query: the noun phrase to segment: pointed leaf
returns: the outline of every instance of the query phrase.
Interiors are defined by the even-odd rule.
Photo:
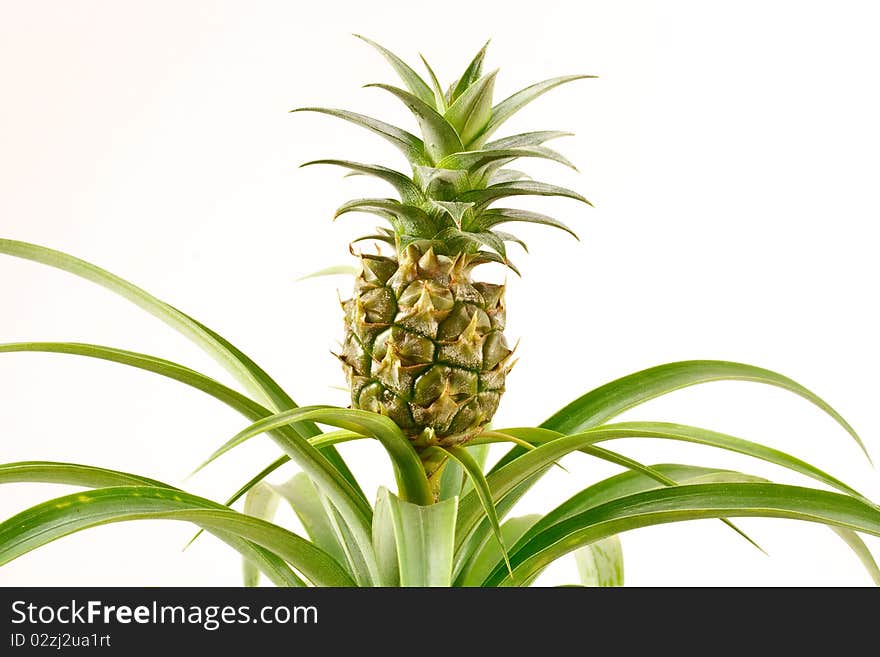
[[[492,150],[538,146],[542,145],[547,141],[567,136],[573,136],[573,133],[561,131],[534,131],[514,135],[503,138],[487,143],[483,146],[483,150]]]
[[[491,208],[480,213],[476,218],[472,226],[476,229],[488,230],[494,226],[511,222],[520,222],[546,225],[560,229],[579,239],[577,235],[570,228],[560,221],[552,217],[539,213],[511,208]]]
[[[513,94],[493,107],[491,111],[491,117],[486,127],[479,137],[477,143],[482,143],[492,134],[507,120],[523,107],[541,95],[554,88],[565,83],[581,79],[593,78],[597,76],[585,75],[573,75],[549,79],[532,85]]]
[[[441,448],[464,469],[473,485],[474,491],[479,498],[485,514],[488,519],[498,545],[501,550],[503,558],[507,561],[507,552],[497,513],[488,484],[480,466],[474,458],[463,448],[453,447]]]
[[[161,359],[133,352],[94,345],[70,343],[18,343],[0,345],[0,352],[35,351],[65,353],[102,359],[127,365],[154,372],[181,382],[214,396],[253,421],[269,416],[269,410],[237,392],[207,377],[180,365]],[[314,480],[320,482],[323,491],[330,496],[352,527],[361,527],[363,532],[368,532],[371,509],[361,493],[314,447],[289,427],[280,427],[270,432],[270,436],[305,470],[311,474]]]
[[[301,537],[276,525],[236,512],[214,502],[178,490],[143,486],[114,486],[63,496],[25,510],[0,524],[0,565],[57,539],[88,528],[115,522],[140,519],[165,519],[192,522],[208,530],[221,532],[217,536],[241,552],[241,544],[227,540],[226,536],[238,537],[261,546],[291,564],[316,586],[352,586],[352,580],[330,556]]]
[[[480,78],[482,71],[482,67],[486,52],[491,40],[487,40],[486,42],[471,61],[466,69],[450,91],[450,103],[454,102],[475,82]]]
[[[865,569],[871,577],[873,582],[876,586],[880,586],[880,569],[867,545],[855,531],[835,527],[832,528],[858,558]]]
[[[298,406],[270,375],[244,353],[219,334],[187,314],[149,294],[144,290],[115,275],[92,264],[65,253],[37,245],[13,240],[0,239],[0,253],[26,259],[59,269],[99,285],[131,302],[161,320],[198,346],[222,366],[251,394],[274,410],[287,410]],[[327,449],[325,456],[362,500],[364,507],[370,508],[352,474],[340,456],[332,449]],[[313,423],[306,422],[289,427],[286,431],[294,433],[304,438],[320,433]]]
[[[398,234],[402,233],[428,237],[432,235],[435,231],[433,224],[429,216],[422,210],[415,206],[401,204],[393,199],[380,199],[357,199],[347,202],[336,211],[335,218],[350,212],[363,212],[377,214],[387,218]]]
[[[573,433],[580,430],[600,425],[619,414],[644,402],[676,390],[702,383],[726,380],[750,381],[782,388],[802,397],[824,411],[849,433],[870,460],[867,450],[856,432],[828,403],[795,381],[775,372],[746,364],[722,361],[683,361],[653,367],[618,379],[593,390],[572,402],[543,423],[542,427],[566,433]]]
[[[413,204],[422,202],[424,198],[421,192],[408,176],[383,166],[363,164],[350,161],[334,159],[321,159],[303,163],[301,167],[319,164],[325,164],[338,166],[350,169],[354,171],[376,177],[392,185],[401,196],[401,200],[406,204]]]
[[[463,169],[468,170],[472,175],[483,176],[519,158],[533,158],[546,159],[558,162],[572,168],[576,168],[565,157],[550,149],[542,147],[518,147],[514,148],[470,151],[464,151],[460,153],[454,153],[446,157],[437,164],[438,168]]]
[[[447,107],[446,99],[441,85],[435,73],[426,58],[420,54],[420,57],[429,75],[430,80],[434,95],[434,106],[438,113],[444,113]]]
[[[510,242],[518,244],[527,254],[528,252],[528,247],[526,243],[515,235],[502,231],[494,230],[490,232],[504,242]]]
[[[115,275],[90,263],[65,253],[30,243],[0,238],[0,253],[32,261],[62,270],[99,285],[121,296],[161,320],[193,342],[220,364],[231,374],[251,393],[259,399],[271,404],[286,402],[293,403],[274,381],[252,361],[217,334],[184,313],[154,297],[142,289]]]
[[[458,200],[467,202],[471,201],[476,203],[479,208],[485,207],[497,200],[508,197],[526,195],[549,196],[557,196],[571,198],[592,205],[588,200],[573,190],[535,181],[517,181],[503,184],[498,184],[482,189],[469,191],[461,195]]]
[[[496,70],[484,76],[469,86],[448,108],[443,116],[455,129],[460,137],[463,144],[469,144],[488,124],[492,110],[492,99],[495,81],[498,71]]]
[[[387,417],[366,411],[325,406],[311,406],[297,409],[265,418],[252,424],[228,442],[238,444],[252,437],[281,427],[303,418],[339,427],[351,431],[376,438],[382,444],[392,461],[401,494],[406,500],[413,500],[418,503],[430,503],[431,497],[423,467],[418,455],[409,440],[395,423]],[[311,444],[309,449],[316,449]]]
[[[464,150],[461,140],[452,125],[432,107],[409,92],[389,85],[379,84],[366,85],[383,89],[400,99],[415,116],[418,122],[424,138],[424,147],[432,162],[437,162],[448,154]]]
[[[393,53],[377,43],[361,35],[355,34],[354,36],[366,42],[382,54],[387,60],[412,94],[413,94],[424,102],[430,105],[434,102],[434,94],[422,78],[407,64]]]
[[[431,163],[426,155],[424,143],[418,137],[406,131],[384,122],[364,115],[340,109],[313,107],[304,107],[291,110],[291,112],[299,112],[304,111],[321,113],[340,118],[365,128],[381,136],[401,150],[410,162],[420,165],[427,165]]]
[[[485,521],[476,527],[472,534],[467,536],[475,522],[476,510],[472,495],[463,500],[459,515],[459,524],[457,528],[457,552],[456,571],[466,562],[468,552],[476,545],[483,543],[488,532]],[[679,484],[659,470],[607,449],[592,445],[583,447],[579,451],[628,469],[628,474],[637,475],[654,485],[673,486]],[[579,494],[589,497],[592,486],[571,498],[542,518],[535,527],[528,531],[528,537],[538,530],[574,513],[573,509],[582,510]],[[541,469],[517,485],[497,503],[499,515],[503,517],[522,497],[547,469]],[[562,434],[554,434],[545,429],[530,428],[517,430],[520,435],[538,444],[561,438]],[[729,520],[721,519],[723,523],[759,550],[764,551],[757,543]],[[490,474],[502,468],[507,463],[498,463]],[[483,435],[511,435],[504,433],[493,431]],[[746,476],[735,473],[738,481],[743,481]]]
[[[94,488],[99,487],[143,485],[170,489],[174,487],[138,475],[79,464],[37,461],[0,464],[0,484],[20,482],[62,484]],[[214,529],[209,531],[241,553],[244,558],[264,573],[278,586],[305,586],[305,584],[287,564],[273,553],[238,536]]]
[[[697,428],[663,423],[623,423],[620,427],[605,425],[567,436],[561,436],[551,431],[531,428],[517,429],[504,429],[502,433],[518,436],[540,446],[536,449],[517,456],[506,455],[487,477],[496,505],[509,494],[521,495],[542,475],[551,464],[566,454],[576,451],[603,441],[626,437],[663,438],[708,445],[741,453],[782,466],[863,499],[859,493],[835,478],[807,463],[774,449],[730,436]],[[457,531],[457,546],[461,547],[474,529],[479,517],[481,506],[473,493],[462,498]]]
[[[469,587],[478,587],[493,570],[496,565],[503,560],[502,550],[496,541],[489,540],[483,543],[470,563],[456,581],[456,586]],[[523,534],[541,518],[541,514],[533,514],[508,519],[500,526],[505,545],[515,545]]]
[[[638,528],[678,521],[717,517],[775,517],[817,522],[834,527],[880,536],[880,507],[841,494],[789,485],[756,483],[721,483],[678,486],[643,492],[616,499],[570,518],[549,528],[512,553],[513,574],[509,575],[501,568],[497,568],[485,584],[492,586],[514,586],[526,583],[551,562],[569,552],[612,535]]]
[[[810,464],[786,453],[764,445],[721,433],[692,426],[661,422],[623,422],[614,424],[608,424],[566,436],[555,438],[543,443],[539,448],[514,460],[511,464],[532,458],[536,452],[553,445],[565,451],[565,444],[585,444],[584,439],[591,445],[608,440],[632,438],[667,439],[710,446],[742,454],[778,465],[837,489],[844,493],[864,499],[864,496],[838,479]],[[504,429],[505,433],[526,438],[526,433],[521,433],[519,429]]]

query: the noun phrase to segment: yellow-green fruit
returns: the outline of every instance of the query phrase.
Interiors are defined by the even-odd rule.
[[[467,441],[483,429],[497,409],[509,368],[511,351],[503,334],[505,317],[502,285],[471,281],[473,259],[464,254],[453,257],[435,254],[431,248],[423,249],[414,244],[405,248],[398,259],[362,254],[362,272],[357,279],[353,297],[345,302],[345,335],[341,357],[349,381],[353,407],[387,415],[420,447],[434,444],[453,445]]]

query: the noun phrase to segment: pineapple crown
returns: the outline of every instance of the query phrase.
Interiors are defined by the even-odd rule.
[[[548,225],[578,236],[562,222],[547,215],[519,209],[494,206],[497,201],[514,196],[561,196],[591,204],[576,191],[530,179],[526,174],[506,167],[519,158],[541,158],[575,168],[563,155],[543,145],[548,141],[571,133],[556,131],[533,131],[489,141],[491,135],[511,116],[540,95],[567,82],[596,76],[574,75],[552,78],[529,86],[493,105],[493,90],[498,70],[483,74],[482,69],[488,42],[482,47],[459,78],[444,92],[426,58],[420,56],[429,75],[430,85],[398,56],[368,38],[357,36],[382,53],[408,89],[377,83],[365,86],[384,89],[402,101],[415,117],[422,134],[421,138],[405,130],[364,115],[341,109],[305,107],[292,110],[324,113],[357,124],[385,138],[404,153],[412,168],[411,176],[380,165],[324,158],[301,165],[328,164],[348,168],[352,173],[375,176],[394,187],[400,198],[360,198],[349,201],[336,210],[335,217],[351,212],[366,212],[382,217],[391,225],[354,241],[376,240],[392,244],[399,254],[412,244],[439,254],[456,257],[466,254],[469,265],[498,261],[519,273],[507,256],[506,241],[526,246],[519,238],[495,227],[506,223],[523,222]]]

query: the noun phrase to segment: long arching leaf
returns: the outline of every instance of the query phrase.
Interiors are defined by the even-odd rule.
[[[619,414],[644,402],[683,388],[702,383],[728,380],[756,382],[785,389],[807,400],[825,412],[846,430],[868,456],[867,450],[856,432],[837,411],[817,395],[795,381],[775,372],[746,364],[722,361],[683,361],[661,365],[631,374],[597,388],[572,402],[542,423],[542,427],[568,434],[601,425]]]
[[[488,537],[489,529],[485,520],[480,520],[477,515],[478,510],[472,496],[466,496],[461,505],[457,532],[456,573],[462,573],[456,577],[464,577],[470,566],[468,565],[475,547],[485,543]],[[625,468],[633,475],[639,475],[658,486],[675,486],[680,482],[651,467],[623,455],[595,445],[582,446],[578,451]],[[546,466],[534,474],[527,477],[513,488],[497,502],[498,515],[502,518],[513,507],[550,466]],[[527,436],[536,444],[559,438],[560,434],[543,429],[532,428],[519,430],[522,436]],[[721,519],[723,523],[759,550],[765,552],[754,540],[733,523],[726,519]],[[564,513],[565,503],[561,507],[547,514],[552,520],[541,520],[542,527],[560,518],[554,514]],[[510,435],[497,432],[487,432],[491,434]]]
[[[0,353],[27,352],[61,353],[105,360],[152,372],[180,382],[206,393],[229,406],[250,420],[255,421],[271,415],[271,411],[244,395],[202,374],[182,365],[161,358],[120,349],[98,345],[76,343],[33,342],[0,344]],[[359,487],[346,479],[352,495],[352,503],[364,514],[368,516],[370,512],[370,506]],[[287,426],[278,429],[276,433],[280,436],[295,433],[291,427]],[[321,449],[325,452],[333,448],[331,442]],[[302,423],[305,427],[313,423]]]
[[[177,490],[172,487],[157,481],[137,475],[91,466],[68,463],[36,461],[0,464],[0,484],[13,483],[42,483],[61,484],[93,488],[116,486],[148,486]],[[301,578],[288,566],[286,562],[273,553],[238,536],[221,530],[214,529],[209,531],[241,553],[245,560],[263,572],[278,586],[296,587],[305,586]]]
[[[372,510],[360,492],[313,446],[290,427],[281,427],[269,432],[270,437],[309,474],[341,512],[355,535],[362,550],[371,550],[370,525]],[[22,343],[0,346],[0,351],[43,351],[67,353],[88,356],[121,363],[152,371],[185,383],[210,394],[231,406],[253,421],[270,415],[268,410],[246,397],[205,376],[177,364],[150,356],[105,347],[67,343]]]
[[[602,426],[568,436],[546,429],[525,428],[521,429],[503,429],[500,433],[515,435],[540,446],[536,449],[512,458],[507,454],[487,477],[496,504],[514,491],[521,495],[529,489],[551,464],[565,455],[603,441],[627,437],[660,438],[698,443],[730,450],[773,463],[807,476],[854,496],[864,499],[857,491],[818,468],[778,450],[730,436],[693,427],[660,423],[627,423],[620,425]],[[474,494],[469,494],[461,501],[457,531],[457,543],[459,552],[480,519],[481,508]]]
[[[653,438],[695,443],[727,450],[769,462],[814,479],[849,495],[866,499],[861,494],[837,478],[810,464],[786,453],[764,445],[725,434],[692,426],[661,422],[625,422],[613,424],[608,424],[564,437],[552,439],[542,444],[546,445],[565,442],[580,443],[586,436],[591,444],[622,438]],[[529,430],[505,429],[504,432],[523,437],[537,435]]]
[[[236,512],[214,502],[178,490],[143,486],[116,486],[77,493],[54,499],[27,509],[0,524],[0,565],[57,539],[88,528],[120,521],[143,519],[165,519],[192,522],[207,530],[230,534],[263,547],[292,565],[314,584],[320,586],[350,586],[354,583],[338,563],[323,551],[296,534],[271,523]]]
[[[167,324],[193,342],[221,365],[256,398],[268,403],[279,410],[284,409],[284,404],[275,404],[282,400],[288,405],[294,403],[267,374],[241,352],[216,333],[194,319],[129,282],[95,265],[65,253],[30,243],[0,238],[0,253],[33,261],[65,271],[99,285],[123,297]]]
[[[376,438],[382,444],[392,461],[401,494],[408,501],[419,504],[430,504],[432,499],[424,469],[418,455],[409,440],[391,419],[380,415],[365,411],[324,406],[322,407],[303,407],[261,419],[245,429],[230,440],[218,451],[222,453],[231,447],[262,433],[271,431],[303,418],[339,427],[351,431]],[[350,438],[342,437],[344,441]]]
[[[554,560],[576,549],[607,537],[637,528],[685,520],[718,517],[776,517],[816,522],[839,528],[880,536],[880,508],[857,499],[837,493],[780,484],[750,483],[720,483],[687,485],[642,492],[617,499],[572,517],[542,532],[510,555],[514,574],[509,574],[502,568],[496,568],[485,584],[491,586],[516,586],[527,582]]]
[[[194,343],[226,369],[250,394],[276,411],[287,410],[298,407],[291,397],[260,367],[239,349],[217,333],[197,320],[120,277],[90,263],[65,253],[30,243],[0,238],[0,253],[33,261],[62,270],[99,285],[123,297],[167,324]],[[352,474],[335,450],[330,449],[325,454],[327,458],[349,483],[363,496]],[[313,423],[301,423],[288,429],[304,438],[320,433]]]

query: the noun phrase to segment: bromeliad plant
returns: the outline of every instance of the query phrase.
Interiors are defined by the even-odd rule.
[[[0,482],[54,482],[90,488],[28,509],[0,524],[0,563],[6,563],[48,542],[93,526],[132,519],[173,519],[194,523],[244,555],[246,585],[256,584],[261,573],[279,586],[528,586],[551,562],[574,552],[585,585],[621,585],[622,555],[617,534],[641,527],[689,519],[718,518],[740,534],[730,517],[765,516],[820,522],[836,531],[880,584],[880,571],[857,531],[880,536],[880,508],[851,487],[809,463],[767,446],[701,428],[660,422],[612,422],[619,414],[643,402],[688,386],[719,380],[745,380],[780,387],[806,399],[833,418],[864,449],[854,429],[823,400],[788,377],[750,365],[715,360],[671,363],[626,376],[586,393],[534,428],[488,429],[503,393],[512,353],[505,338],[504,286],[473,280],[473,270],[483,263],[500,263],[512,269],[505,243],[522,241],[497,227],[514,222],[543,224],[575,234],[559,220],[534,212],[498,206],[500,200],[523,195],[558,196],[588,202],[575,191],[532,180],[508,165],[526,157],[571,164],[544,143],[567,133],[543,130],[489,140],[509,117],[547,90],[590,76],[574,75],[538,82],[493,105],[494,72],[483,75],[484,46],[457,81],[444,90],[426,61],[430,84],[394,54],[367,39],[391,64],[407,88],[376,84],[403,102],[419,122],[421,137],[373,118],[343,110],[310,107],[299,110],[326,113],[367,128],[401,149],[412,168],[407,172],[342,160],[317,160],[384,180],[399,197],[359,199],[344,204],[336,214],[368,211],[389,224],[364,238],[385,245],[388,255],[360,253],[353,297],[344,303],[345,329],[340,354],[351,392],[351,407],[299,406],[260,366],[213,330],[121,278],[70,255],[28,243],[0,239],[0,252],[64,270],[118,293],[185,335],[225,367],[244,393],[184,366],[153,356],[98,345],[70,343],[20,343],[0,345],[0,352],[53,352],[96,358],[149,371],[195,388],[240,412],[252,423],[214,452],[204,465],[256,435],[269,434],[283,453],[220,504],[147,477],[92,466],[52,462],[23,462],[0,465]],[[738,472],[677,464],[645,465],[599,444],[619,438],[648,438],[690,442],[740,453],[787,468],[836,491],[777,484]],[[561,458],[575,451],[621,466],[624,472],[584,489],[546,514],[507,518],[517,503]],[[372,505],[335,445],[359,439],[378,439],[394,466],[397,494],[382,488]],[[281,498],[292,504],[309,538],[270,522]],[[265,478],[290,460],[302,470],[283,485],[269,484]],[[512,448],[487,470],[487,448],[494,443],[510,443]],[[230,508],[244,496],[243,513]]]

